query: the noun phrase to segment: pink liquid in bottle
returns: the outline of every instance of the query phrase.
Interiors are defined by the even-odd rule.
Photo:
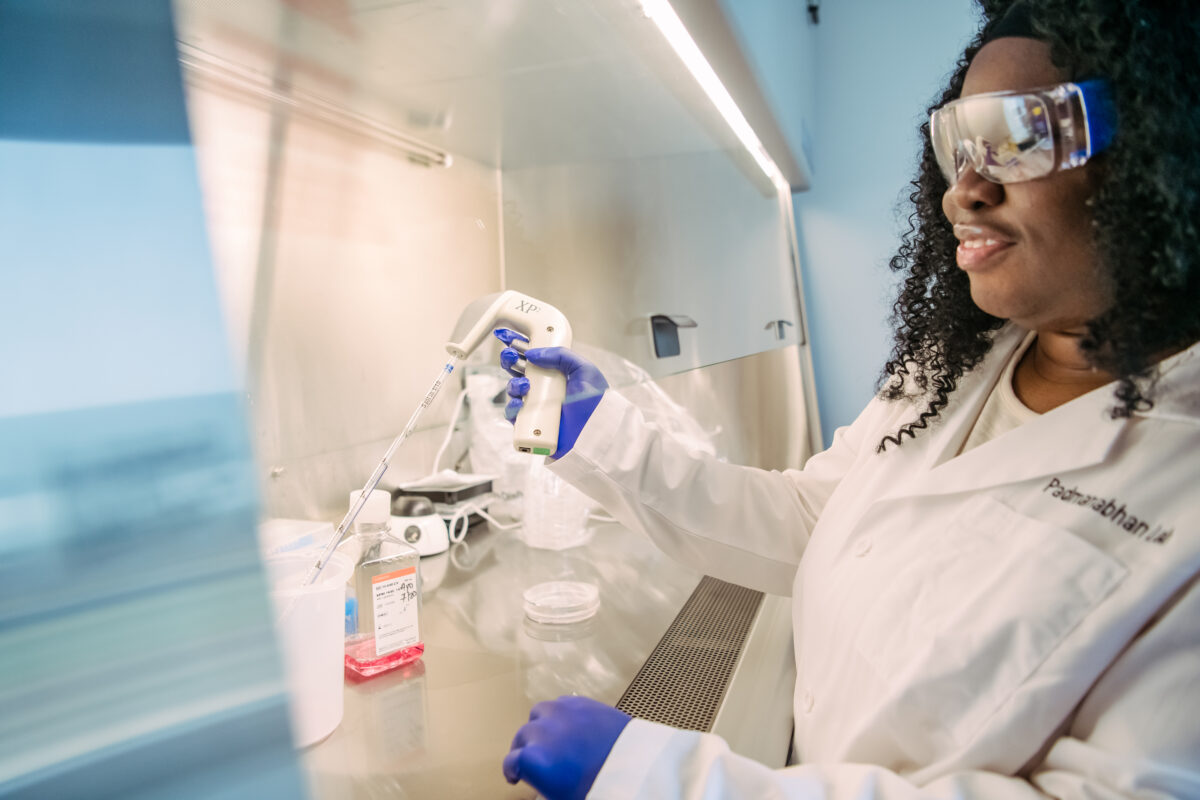
[[[345,677],[353,682],[360,682],[413,662],[420,658],[424,651],[423,641],[381,656],[376,656],[375,637],[371,636],[360,641],[348,642],[345,649]]]

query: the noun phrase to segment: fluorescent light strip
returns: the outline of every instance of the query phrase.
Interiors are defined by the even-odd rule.
[[[667,40],[759,167],[779,192],[786,192],[791,188],[727,90],[667,0],[640,0],[643,13],[656,24]]]

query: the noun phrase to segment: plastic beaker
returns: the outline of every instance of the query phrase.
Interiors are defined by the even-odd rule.
[[[528,546],[541,549],[560,550],[581,545],[587,542],[592,534],[587,524],[591,500],[544,466],[544,459],[535,459],[530,462],[525,486],[523,522],[521,537]]]
[[[284,663],[289,693],[294,745],[300,749],[326,738],[340,723],[343,713],[343,651],[346,585],[354,565],[343,555],[335,553],[329,560],[316,582],[308,586],[301,585],[317,556],[316,551],[280,553],[267,558],[265,562],[276,619],[276,631]]]

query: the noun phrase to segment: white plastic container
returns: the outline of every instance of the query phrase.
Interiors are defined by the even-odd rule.
[[[276,631],[283,657],[289,692],[294,746],[302,748],[323,740],[337,727],[343,716],[343,652],[346,586],[354,565],[344,556],[336,553],[331,557],[315,583],[306,587],[299,586],[316,557],[316,551],[278,553],[265,560],[276,620]]]

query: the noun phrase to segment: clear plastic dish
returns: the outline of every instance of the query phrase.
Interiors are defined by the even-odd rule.
[[[553,581],[535,585],[526,590],[523,595],[525,612],[530,619],[543,624],[564,624],[578,622],[593,617],[600,606],[598,588],[593,584],[569,581]]]

